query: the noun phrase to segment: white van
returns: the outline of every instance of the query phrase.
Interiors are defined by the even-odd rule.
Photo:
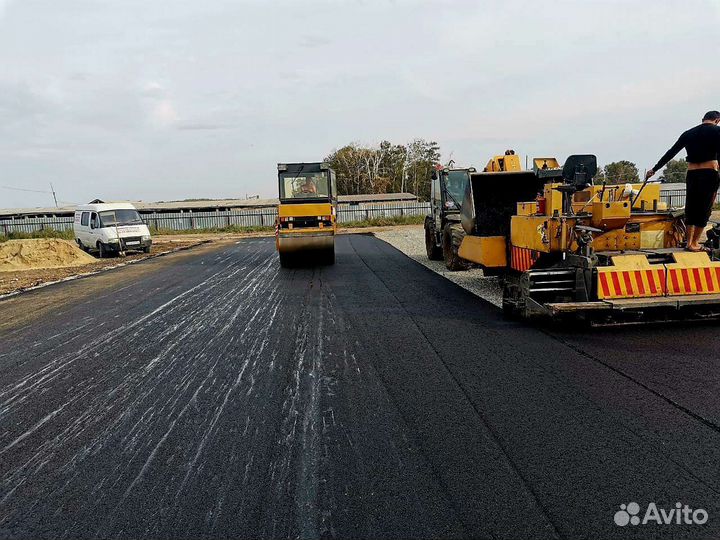
[[[100,202],[77,207],[74,217],[74,232],[76,241],[79,247],[86,251],[97,251],[101,259],[111,254],[122,253],[129,251],[142,251],[149,254],[152,243],[150,232],[147,226],[142,220],[135,207],[129,203],[98,203]]]

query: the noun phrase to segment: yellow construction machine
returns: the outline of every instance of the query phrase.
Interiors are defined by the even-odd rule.
[[[596,324],[714,317],[720,315],[720,226],[708,232],[709,252],[689,252],[680,247],[684,236],[683,211],[669,208],[661,199],[659,183],[631,183],[615,185],[594,184],[598,163],[594,155],[575,155],[568,158],[562,168],[554,158],[535,158],[532,172],[519,170],[473,173],[462,204],[462,224],[466,233],[459,250],[460,256],[481,266],[487,274],[502,274],[504,311],[510,316],[584,319]]]
[[[492,157],[488,162],[483,172],[504,172],[521,171],[522,169],[519,157],[514,150],[506,150],[504,154]]]
[[[333,264],[335,260],[334,243],[337,225],[337,198],[335,173],[327,163],[294,163],[278,164],[279,197],[278,214],[276,222],[276,245],[279,255],[281,266],[288,267],[298,263],[309,264]]]
[[[425,243],[428,260],[444,260],[447,269],[452,271],[467,270],[471,265],[458,254],[465,234],[461,223],[461,205],[469,184],[470,175],[476,172],[475,167],[463,168],[455,168],[452,162],[446,167],[439,165],[431,173],[430,212],[424,221]],[[484,169],[485,172],[521,171],[520,159],[513,150],[506,150],[504,154],[492,157]]]

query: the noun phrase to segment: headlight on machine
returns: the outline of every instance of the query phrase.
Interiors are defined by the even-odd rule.
[[[151,238],[151,236],[149,235],[144,235],[141,237],[143,242],[146,242],[150,240]]]

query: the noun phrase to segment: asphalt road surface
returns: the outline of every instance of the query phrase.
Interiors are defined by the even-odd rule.
[[[680,538],[720,537],[720,340],[716,324],[568,332],[536,328],[504,320],[497,309],[368,235],[339,236],[335,266],[281,270],[271,239],[253,239],[155,261],[26,294],[0,303],[0,538]],[[631,501],[640,504],[640,518],[651,501],[668,512],[679,502],[709,513],[706,525],[666,524],[615,525],[614,514]],[[48,298],[64,299],[54,307]]]

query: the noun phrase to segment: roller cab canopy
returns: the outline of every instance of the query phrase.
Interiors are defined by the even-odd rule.
[[[335,173],[328,163],[320,162],[311,163],[278,163],[278,179],[279,197],[281,204],[333,203],[337,201],[336,180]]]

